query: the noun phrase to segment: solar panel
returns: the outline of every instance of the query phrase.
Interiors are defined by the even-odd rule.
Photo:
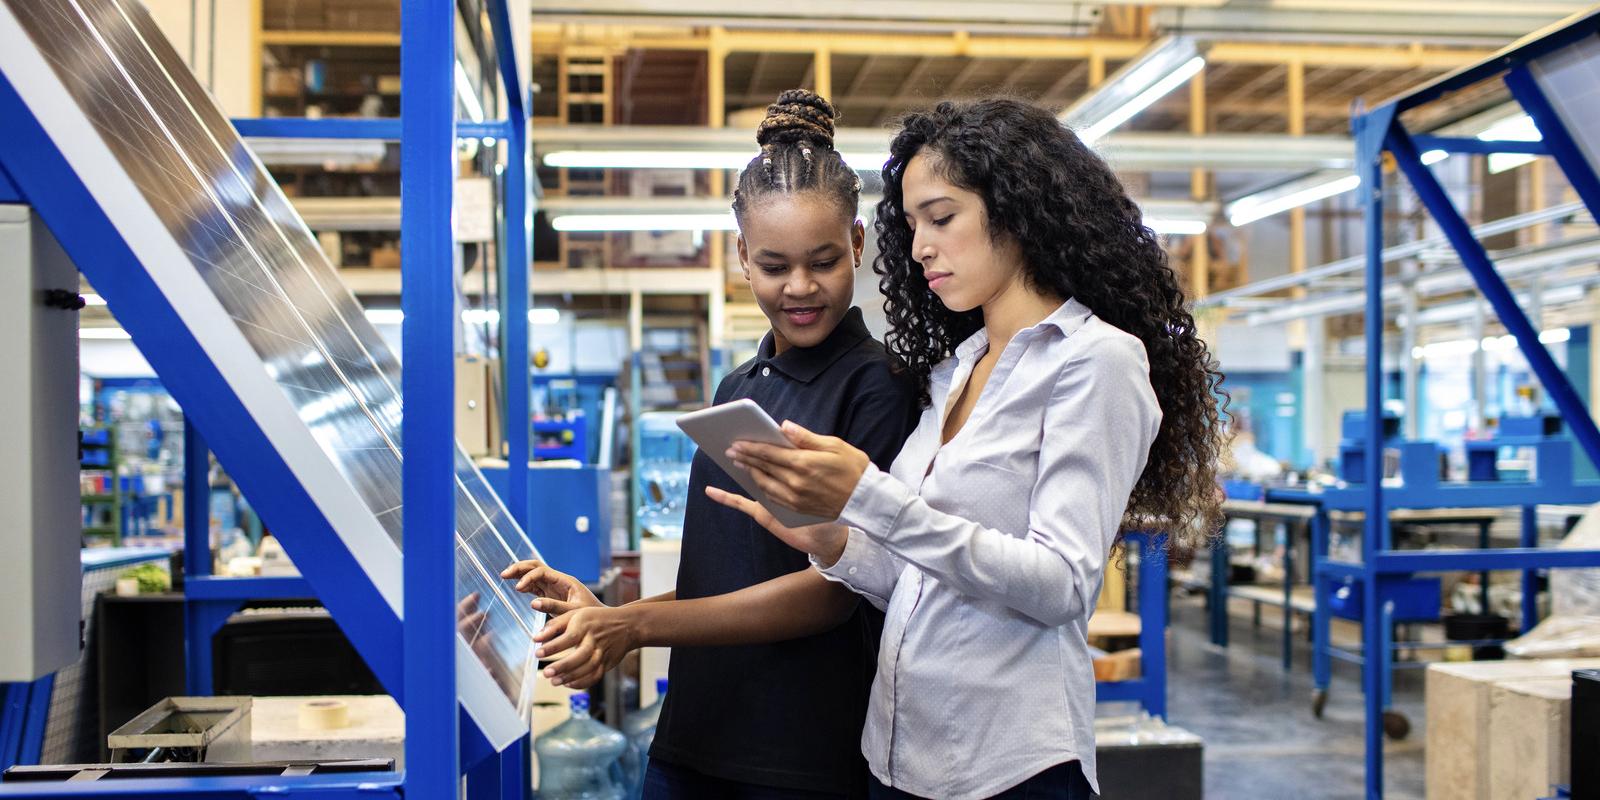
[[[192,334],[291,468],[375,585],[399,614],[399,555],[402,545],[400,366],[285,197],[138,2],[132,0],[5,0],[0,12],[0,63],[13,84],[189,328]],[[456,456],[456,571],[462,642],[514,708],[527,703],[532,634],[544,621],[497,576],[508,561],[535,556],[535,550],[459,447]],[[107,293],[114,311],[132,331],[130,315],[140,313]],[[251,498],[270,526],[274,518],[272,498]],[[145,213],[140,200],[152,211],[159,229],[127,222]],[[293,531],[278,531],[293,555]],[[45,108],[45,103],[70,103],[71,109]],[[269,385],[286,403],[259,390]],[[34,52],[15,52],[25,41]]]
[[[1600,174],[1600,36],[1588,36],[1577,42],[1533,61],[1531,65],[1535,77],[1567,130],[1573,137],[1591,169]]]

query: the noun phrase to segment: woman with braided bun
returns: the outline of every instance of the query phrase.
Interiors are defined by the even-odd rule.
[[[521,562],[502,573],[553,618],[536,637],[540,656],[560,656],[544,673],[555,683],[584,689],[638,646],[671,646],[669,688],[652,747],[644,790],[645,798],[812,798],[865,796],[869,777],[858,745],[874,668],[882,614],[847,588],[822,577],[803,554],[765,533],[745,515],[706,499],[707,488],[738,492],[736,483],[702,452],[693,459],[676,591],[616,608],[603,606],[582,584],[539,563]],[[866,329],[860,310],[850,306],[866,233],[857,215],[861,180],[833,147],[835,109],[809,90],[791,90],[779,96],[756,132],[760,150],[739,177],[734,199],[741,269],[771,327],[754,358],[731,371],[715,392],[717,404],[748,397],[774,416],[840,437],[886,469],[920,415],[917,381]]]
[[[786,529],[760,506],[713,487],[712,498],[749,513],[785,542],[808,553],[824,575],[850,587],[887,612],[863,745],[878,798],[1088,798],[1098,791],[1093,728],[1096,693],[1086,630],[1112,546],[1124,530],[1166,532],[1171,552],[1181,558],[1215,535],[1221,518],[1214,469],[1222,445],[1217,374],[1158,240],[1109,167],[1051,113],[1023,102],[996,99],[940,105],[906,117],[892,141],[875,222],[881,254],[875,266],[886,301],[889,347],[918,376],[926,411],[890,470],[884,471],[848,442],[786,422],[791,449],[740,441],[729,451],[776,504],[839,523]]]

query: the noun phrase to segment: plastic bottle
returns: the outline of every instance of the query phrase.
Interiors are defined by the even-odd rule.
[[[589,714],[589,697],[585,692],[571,696],[571,718],[535,741],[535,750],[539,766],[538,794],[541,800],[623,800],[628,794],[620,760],[629,745],[622,734],[591,718]]]
[[[636,800],[642,796],[644,777],[648,768],[648,755],[654,736],[663,705],[668,683],[666,678],[656,680],[657,697],[651,704],[625,716],[622,725],[622,731],[629,741],[631,754],[637,759],[636,773],[638,777],[633,783],[630,796]]]

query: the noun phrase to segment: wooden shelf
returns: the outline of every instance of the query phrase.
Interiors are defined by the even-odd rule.
[[[260,43],[269,46],[370,46],[399,47],[401,43],[400,33],[375,32],[277,30],[262,30]]]

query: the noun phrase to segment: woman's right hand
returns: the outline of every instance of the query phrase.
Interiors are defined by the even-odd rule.
[[[501,578],[518,580],[514,589],[519,592],[538,595],[530,604],[533,609],[544,612],[553,617],[581,608],[605,606],[581,581],[572,576],[553,569],[538,560],[517,561],[501,573]]]
[[[823,568],[831,567],[842,556],[848,537],[848,527],[835,523],[828,523],[792,528],[781,523],[761,504],[749,498],[709,486],[705,489],[707,496],[714,501],[742,512],[791,547],[814,556]]]

